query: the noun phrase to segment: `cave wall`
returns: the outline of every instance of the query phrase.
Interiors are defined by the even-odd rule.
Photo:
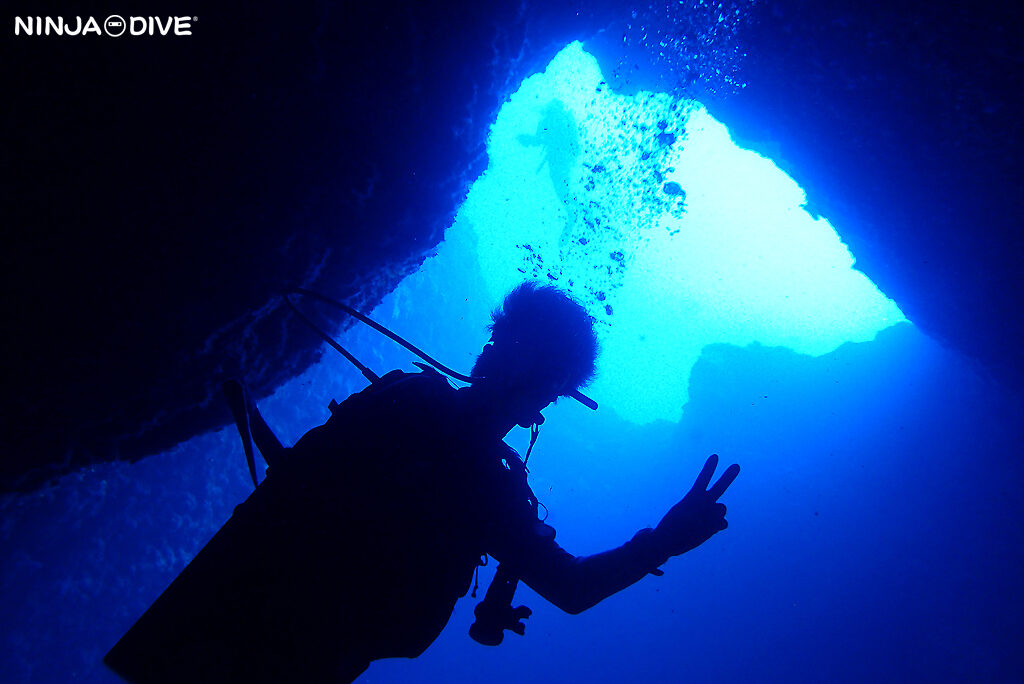
[[[223,378],[241,375],[260,396],[312,362],[320,342],[283,310],[281,294],[295,284],[314,287],[368,307],[393,288],[438,243],[465,190],[486,164],[483,146],[490,120],[510,88],[545,62],[578,31],[592,32],[602,4],[582,14],[566,2],[529,10],[516,3],[307,2],[278,12],[268,5],[233,2],[198,12],[189,37],[4,36],[11,63],[4,90],[5,178],[3,275],[7,387],[1,412],[6,440],[0,468],[0,489],[32,488],[48,478],[97,461],[139,458],[229,419],[217,390]],[[150,14],[180,14],[181,7],[146,7]],[[13,17],[41,14],[30,6],[12,10]]]
[[[858,258],[858,265],[928,333],[967,353],[1011,388],[1023,386],[1019,356],[1020,164],[1020,11],[905,2],[875,4],[767,0],[754,4],[729,2],[722,24],[710,2],[635,8],[623,3],[291,3],[286,13],[236,1],[198,12],[193,36],[170,39],[40,38],[5,36],[3,211],[6,390],[1,411],[5,439],[0,489],[30,488],[57,474],[108,459],[136,459],[228,420],[217,394],[220,379],[240,374],[262,395],[313,360],[319,345],[281,307],[281,291],[294,284],[312,286],[369,307],[413,269],[440,239],[469,182],[485,167],[484,142],[493,113],[523,77],[539,69],[569,40],[585,38],[616,88],[673,88],[701,96],[742,142],[774,159],[808,191],[810,209],[830,217]],[[659,54],[659,37],[668,39],[680,61]],[[182,11],[154,6],[152,14]]]

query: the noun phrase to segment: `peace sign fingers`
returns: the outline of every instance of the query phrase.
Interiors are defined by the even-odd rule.
[[[712,454],[707,460],[696,480],[690,492],[695,493],[706,493],[713,501],[717,501],[736,478],[740,471],[739,465],[734,464],[729,466],[715,484],[708,489],[710,483],[718,464],[719,458],[717,454]]]
[[[720,478],[711,488],[708,493],[713,501],[717,501],[736,478],[741,470],[739,464],[733,464],[728,467]]]
[[[701,471],[696,479],[691,491],[694,492],[705,492],[718,465],[718,454],[712,454],[707,460]]]

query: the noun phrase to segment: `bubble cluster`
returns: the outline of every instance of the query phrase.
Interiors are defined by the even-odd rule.
[[[612,93],[603,80],[584,93],[545,102],[531,132],[515,136],[519,148],[537,148],[541,158],[534,171],[548,176],[558,199],[561,219],[556,250],[546,249],[540,241],[522,241],[515,244],[520,256],[518,272],[532,279],[558,283],[584,301],[600,321],[607,323],[615,309],[605,300],[621,286],[636,251],[653,230],[670,230],[666,218],[681,219],[686,210],[686,190],[670,178],[687,137],[686,123],[694,104],[669,93],[646,93],[634,98]]]
[[[712,96],[728,94],[744,87],[740,72],[740,67],[745,54],[738,36],[749,18],[756,0],[665,0],[634,11],[624,31],[623,42],[627,49],[637,49],[646,52],[659,75],[658,87],[688,99],[707,99]],[[630,67],[628,58],[623,58],[615,68],[615,77],[622,78]]]

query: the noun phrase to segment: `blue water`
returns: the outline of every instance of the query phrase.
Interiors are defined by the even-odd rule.
[[[727,494],[730,528],[690,554],[668,561],[664,578],[648,578],[578,617],[561,614],[523,586],[516,599],[534,609],[525,637],[509,636],[500,648],[481,647],[466,636],[475,600],[461,600],[446,631],[421,658],[375,662],[359,682],[563,681],[737,682],[1020,681],[1024,604],[1019,576],[1024,564],[1020,406],[962,357],[931,340],[858,270],[836,227],[803,211],[803,192],[768,160],[733,146],[726,130],[697,105],[646,92],[628,98],[607,91],[595,63],[575,44],[520,89],[497,116],[489,143],[489,168],[473,187],[436,255],[382,302],[373,315],[455,367],[466,371],[486,337],[487,313],[513,284],[527,277],[554,281],[580,298],[596,317],[604,351],[592,394],[602,405],[596,414],[567,399],[550,408],[531,462],[531,481],[563,546],[580,555],[614,547],[658,518],[687,490],[708,453],[744,468]],[[187,563],[251,490],[234,428],[206,434],[139,463],[93,466],[31,495],[7,495],[0,500],[0,664],[5,682],[114,681],[98,660]],[[366,384],[343,359],[326,352],[322,361],[260,404],[286,444],[326,419],[329,399],[342,398]],[[410,356],[363,327],[344,332],[344,344],[376,371],[410,366]],[[526,430],[509,441],[524,451]]]

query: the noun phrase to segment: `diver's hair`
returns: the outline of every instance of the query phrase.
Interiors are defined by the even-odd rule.
[[[546,381],[555,380],[562,384],[565,392],[585,386],[591,382],[595,374],[598,343],[593,327],[594,321],[583,306],[566,293],[556,287],[527,281],[514,288],[505,298],[503,304],[492,312],[492,322],[489,327],[496,358],[494,362],[482,364],[479,357],[471,374],[476,377],[516,377],[517,382]]]

